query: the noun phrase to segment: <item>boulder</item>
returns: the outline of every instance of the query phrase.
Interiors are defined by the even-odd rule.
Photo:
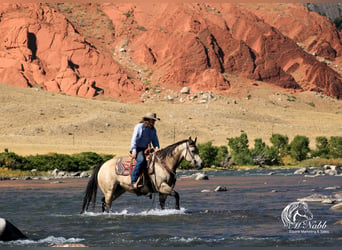
[[[323,168],[324,173],[328,175],[338,175],[342,173],[340,172],[342,172],[340,167],[335,165],[324,165]]]
[[[330,209],[335,210],[337,210],[341,211],[342,209],[342,202],[340,203],[339,203],[331,207]]]
[[[309,172],[307,168],[301,168],[297,170],[293,173],[296,175],[310,174],[309,173]]]
[[[208,180],[209,179],[208,176],[202,173],[197,173],[195,179],[196,180]]]
[[[337,194],[330,195],[326,195],[315,193],[313,194],[303,198],[298,198],[297,201],[304,202],[309,202],[322,203],[331,204],[337,202],[342,202],[342,198],[341,195]]]
[[[26,236],[15,226],[10,222],[7,220],[3,218],[0,218],[0,241],[12,241],[22,239],[27,239],[27,236]]]
[[[90,174],[88,172],[84,171],[80,173],[79,177],[82,178],[86,178],[90,177]]]
[[[180,92],[182,94],[190,94],[190,88],[188,87],[183,87]]]
[[[227,191],[229,189],[227,187],[219,186],[217,186],[214,191],[217,192],[223,191]]]

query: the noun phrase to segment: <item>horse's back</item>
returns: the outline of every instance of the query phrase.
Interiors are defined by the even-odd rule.
[[[114,157],[114,158],[107,160],[101,167],[98,176],[99,183],[102,182],[106,182],[114,185],[115,182],[123,184],[123,183],[130,184],[130,175],[126,176],[119,175],[117,172],[117,167],[118,161],[123,157]]]

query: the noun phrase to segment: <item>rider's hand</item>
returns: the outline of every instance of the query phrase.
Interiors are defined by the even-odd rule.
[[[131,156],[134,160],[136,157],[137,153],[136,152],[132,152]]]

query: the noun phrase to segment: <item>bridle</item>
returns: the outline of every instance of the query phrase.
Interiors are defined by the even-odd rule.
[[[193,153],[190,149],[190,147],[189,140],[186,144],[186,152],[184,158],[186,159],[187,154],[189,154],[191,158],[194,162],[196,165],[196,162],[195,157]]]

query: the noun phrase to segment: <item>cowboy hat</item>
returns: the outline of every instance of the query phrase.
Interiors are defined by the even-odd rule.
[[[142,118],[147,119],[160,120],[160,119],[159,117],[158,119],[156,114],[157,113],[149,112]]]

